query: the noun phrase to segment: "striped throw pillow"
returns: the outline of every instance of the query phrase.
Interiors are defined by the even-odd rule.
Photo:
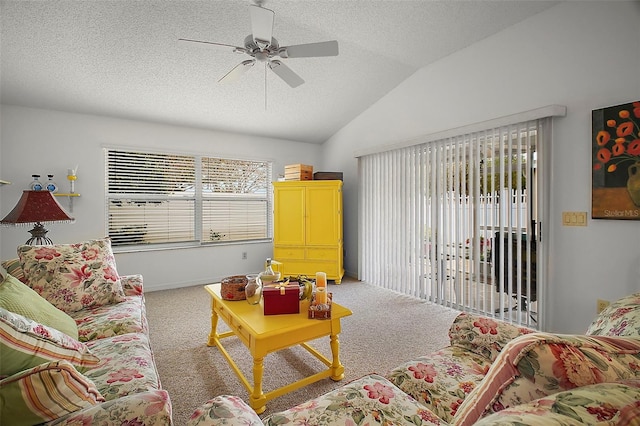
[[[100,361],[98,357],[92,354],[86,345],[59,331],[36,322],[21,315],[0,308],[0,369],[0,378],[6,377],[47,362],[63,360],[70,362],[81,372],[92,366],[97,365]]]
[[[0,424],[16,426],[34,425],[57,419],[68,414],[100,403],[105,401],[93,382],[77,371],[72,364],[66,361],[45,363],[19,373],[0,381]]]
[[[2,261],[0,264],[6,271],[10,275],[16,278],[22,282],[27,284],[27,280],[24,274],[19,258],[15,258],[8,260]]]

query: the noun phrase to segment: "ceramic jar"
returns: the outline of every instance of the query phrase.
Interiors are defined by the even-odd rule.
[[[635,206],[640,207],[640,161],[636,161],[635,164],[631,165],[628,170],[629,177],[627,181],[627,189],[630,196]]]

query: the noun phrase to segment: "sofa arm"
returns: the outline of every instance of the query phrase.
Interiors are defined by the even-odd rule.
[[[123,288],[126,296],[130,296],[143,295],[143,276],[140,274],[135,274],[133,275],[125,275],[120,277]]]
[[[100,425],[104,424],[123,425],[172,425],[172,415],[170,398],[167,392],[163,390],[155,390],[130,395],[111,400],[98,405],[80,410],[60,419],[47,423],[47,425],[80,425],[87,424]]]
[[[579,387],[600,383],[640,379],[640,338],[575,335],[559,335],[547,333],[531,333],[517,338],[508,343],[492,365],[482,383],[466,399],[456,415],[457,425],[470,425],[485,415],[556,393]]]
[[[622,298],[616,301],[611,304],[601,312],[588,328],[585,334],[590,335],[623,336],[637,336],[640,331],[640,293],[636,293]]]
[[[516,326],[506,322],[478,315],[463,312],[456,317],[449,330],[449,335],[451,346],[456,346],[460,347],[489,359],[493,362],[504,347],[508,343],[516,337],[534,332],[535,330],[523,327]]]
[[[243,400],[236,396],[220,395],[208,401],[197,409],[191,416],[187,423],[187,426],[203,426],[226,425],[235,425],[240,424],[248,426],[263,426],[261,419]]]

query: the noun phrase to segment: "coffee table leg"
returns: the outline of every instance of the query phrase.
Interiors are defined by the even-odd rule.
[[[338,336],[337,334],[330,334],[330,344],[332,355],[332,363],[331,368],[332,372],[331,379],[335,381],[343,380],[344,376],[344,367],[341,363],[339,359],[339,345],[340,347]]]
[[[214,309],[215,305],[215,301],[212,297],[211,308],[211,330],[208,339],[207,346],[215,346],[218,339],[217,332],[218,315]]]
[[[254,382],[253,391],[250,397],[250,405],[258,415],[262,413],[266,410],[266,398],[262,390],[262,380],[264,368],[263,363],[263,358],[254,358],[253,371],[253,376]]]

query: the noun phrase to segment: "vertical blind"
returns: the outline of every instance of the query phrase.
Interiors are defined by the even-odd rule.
[[[460,310],[494,316],[533,327],[537,325],[537,294],[542,284],[538,278],[538,224],[541,190],[537,153],[548,119],[536,119],[459,135],[359,157],[360,235],[360,278],[370,283]]]
[[[271,163],[266,161],[237,160],[189,155],[169,154],[107,149],[106,154],[107,221],[109,234],[115,246],[123,246],[157,244],[194,244],[267,239],[271,236],[269,226],[271,212],[270,199]]]

